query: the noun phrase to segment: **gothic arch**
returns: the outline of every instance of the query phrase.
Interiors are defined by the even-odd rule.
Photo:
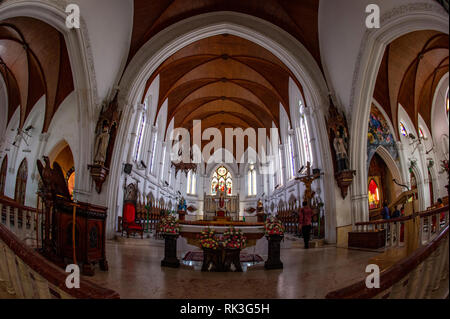
[[[20,204],[25,206],[26,196],[26,190],[28,178],[28,167],[27,160],[28,159],[24,158],[21,163],[18,169],[16,177],[15,191],[14,200]]]
[[[267,49],[280,59],[290,70],[295,78],[303,85],[305,104],[312,109],[313,124],[317,131],[317,144],[322,158],[317,163],[324,171],[325,188],[324,192],[328,215],[326,229],[327,241],[331,243],[336,242],[336,223],[334,195],[334,172],[328,168],[332,168],[331,155],[324,116],[328,106],[328,89],[319,67],[314,59],[302,44],[287,33],[268,22],[252,16],[231,12],[215,12],[196,16],[177,23],[153,37],[151,41],[147,42],[135,56],[126,70],[120,84],[120,105],[127,106],[123,113],[122,125],[119,130],[117,145],[114,151],[117,156],[113,156],[114,160],[111,166],[111,171],[119,171],[123,161],[121,154],[125,153],[126,135],[129,130],[127,119],[131,118],[134,106],[140,104],[147,80],[163,61],[182,48],[198,40],[220,34],[229,34],[238,36],[251,41]],[[117,190],[120,184],[120,177],[109,178],[107,199],[109,207],[113,207],[118,195]],[[108,227],[111,233],[114,218],[111,218]]]
[[[66,3],[61,1],[49,2],[20,0],[3,3],[0,12],[0,21],[10,18],[19,17],[30,17],[45,22],[60,32],[64,37],[70,62],[72,69],[75,92],[78,92],[77,97],[78,117],[75,122],[79,125],[79,137],[78,141],[79,145],[78,149],[83,150],[77,153],[75,160],[82,167],[87,167],[91,162],[91,151],[95,125],[91,123],[91,119],[96,118],[100,107],[100,103],[98,103],[97,86],[93,64],[93,57],[90,47],[89,38],[86,25],[82,17],[80,29],[67,29],[66,24],[67,13],[65,11]],[[79,171],[79,188],[87,193],[90,189],[91,181],[87,168]]]
[[[352,223],[370,220],[367,203],[367,174],[365,174],[366,166],[368,120],[376,82],[380,67],[387,45],[401,36],[414,31],[425,30],[433,30],[448,34],[448,16],[439,4],[424,3],[416,5],[398,7],[387,13],[381,18],[381,28],[367,30],[363,38],[356,64],[350,101],[350,108],[354,115],[351,121],[351,129],[350,162],[351,168],[358,171],[351,188],[352,204]]]
[[[0,170],[0,196],[4,196],[5,192],[6,181],[8,166],[8,157],[6,154],[5,157],[3,159]]]

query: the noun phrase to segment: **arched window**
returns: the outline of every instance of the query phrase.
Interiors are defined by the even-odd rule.
[[[7,156],[5,156],[2,162],[2,165],[0,171],[0,196],[3,196],[4,194],[6,182],[7,170],[8,160]]]
[[[419,136],[421,139],[425,139],[426,137],[421,127],[419,127]]]
[[[144,107],[140,116],[140,119],[137,132],[136,133],[136,139],[134,151],[134,161],[136,162],[139,160],[143,142],[143,138],[145,130],[146,122],[147,105],[145,104],[144,103]]]
[[[380,198],[379,189],[378,185],[374,179],[371,179],[369,183],[369,208],[370,210],[380,208]]]
[[[155,165],[155,158],[156,152],[157,138],[158,134],[156,131],[153,136],[152,146],[151,150],[152,154],[151,153],[150,170],[152,174],[154,171]]]
[[[281,149],[278,150],[279,163],[280,163],[278,175],[278,183],[281,187],[284,183],[284,179],[283,166],[283,160],[282,156]]]
[[[25,205],[26,188],[28,176],[28,168],[26,159],[24,159],[21,163],[19,167],[16,179],[15,193],[15,197],[14,200],[20,204]]]
[[[400,122],[400,131],[401,135],[404,135],[402,136],[406,137],[408,136],[408,132],[404,124],[402,123],[404,122]]]
[[[305,114],[305,107],[302,100],[299,101],[300,111],[300,127],[302,138],[302,149],[303,165],[305,165],[306,166],[309,161],[312,165],[313,164],[313,160],[312,151],[310,143],[310,136],[308,127]]]
[[[164,146],[163,151],[161,162],[161,174],[160,178],[163,182],[164,181],[164,177],[165,171],[164,172],[165,166],[166,149]]]
[[[449,109],[450,99],[449,95],[450,93],[449,89],[447,89],[447,93],[445,107],[447,118],[448,121],[449,119]]]
[[[191,170],[188,172],[187,179],[187,194],[192,195],[196,195],[196,174],[192,171]]]
[[[256,196],[257,194],[256,172],[256,170],[254,164],[252,164],[249,166],[248,175],[248,196]]]
[[[216,195],[218,191],[226,192],[227,195],[231,196],[232,194],[233,183],[232,176],[228,169],[223,166],[221,166],[214,172],[211,181],[211,193],[212,195]]]
[[[293,139],[291,135],[288,135],[288,142],[289,160],[289,175],[290,179],[293,179],[296,175],[295,168],[295,157],[294,150]]]

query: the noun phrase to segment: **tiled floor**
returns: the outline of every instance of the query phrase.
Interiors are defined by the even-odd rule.
[[[295,247],[282,249],[281,258],[284,264],[284,270],[265,271],[262,265],[254,267],[243,273],[204,273],[192,270],[183,266],[179,269],[162,268],[159,263],[163,257],[164,250],[162,245],[158,243],[147,245],[127,245],[113,241],[108,241],[106,251],[109,264],[109,272],[103,272],[97,269],[95,277],[89,278],[94,282],[115,290],[124,298],[145,298],[156,299],[161,298],[200,299],[219,298],[217,299],[230,298],[242,299],[249,298],[281,298],[285,299],[324,298],[329,291],[346,286],[364,278],[366,265],[377,253],[343,249],[330,246],[307,250]]]

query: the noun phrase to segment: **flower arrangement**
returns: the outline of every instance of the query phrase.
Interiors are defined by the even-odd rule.
[[[200,235],[200,240],[202,248],[214,249],[214,250],[218,248],[219,246],[219,242],[216,237],[215,231],[209,228],[208,229],[203,231]]]
[[[174,215],[168,215],[161,219],[160,226],[160,232],[161,232],[165,234],[179,234],[180,229],[179,224]]]
[[[279,220],[275,217],[270,217],[266,220],[265,227],[265,235],[268,236],[275,235],[284,236],[285,230],[280,220]]]
[[[223,245],[225,248],[236,249],[241,249],[245,248],[246,242],[246,238],[243,234],[241,230],[236,229],[232,226],[230,226],[225,232],[223,235]]]

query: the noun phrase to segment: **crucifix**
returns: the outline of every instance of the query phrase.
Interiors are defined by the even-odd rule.
[[[317,179],[319,179],[321,175],[320,173],[312,174],[311,173],[311,163],[309,162],[308,161],[307,166],[306,175],[299,177],[296,178],[296,180],[300,180],[305,186],[306,189],[305,189],[303,201],[307,202],[309,207],[311,207],[311,201],[315,194],[315,193],[311,188],[312,183]]]

